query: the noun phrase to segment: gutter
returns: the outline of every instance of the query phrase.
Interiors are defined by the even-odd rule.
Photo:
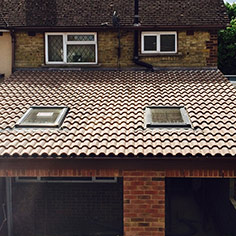
[[[16,26],[6,27],[11,30],[12,29],[21,31],[22,30],[35,30],[44,32],[45,31],[63,31],[68,32],[68,30],[72,32],[75,32],[79,30],[83,30],[84,32],[94,30],[115,30],[113,27],[112,23],[105,26],[87,26],[86,28],[82,26],[56,26],[51,27],[39,26]],[[158,25],[160,26],[154,25],[139,25],[138,28],[143,30],[168,30],[172,29],[187,30],[189,29],[194,30],[216,30],[223,29],[227,27],[227,25],[187,25],[189,26],[183,25]],[[128,25],[124,26],[120,26],[120,29],[129,30],[133,30],[137,29],[137,26],[133,25]]]
[[[139,60],[139,56],[138,53],[139,49],[139,45],[138,40],[139,32],[137,28],[138,27],[140,26],[139,19],[139,0],[133,0],[135,1],[134,14],[134,25],[136,28],[136,30],[134,30],[134,51],[133,62],[137,65],[145,67],[149,70],[151,71],[155,71],[154,70],[152,65],[145,62]]]

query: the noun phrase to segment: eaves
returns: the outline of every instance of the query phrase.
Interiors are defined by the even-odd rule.
[[[109,25],[107,26],[85,26],[87,27],[81,26],[58,26],[54,27],[48,26],[13,26],[7,27],[7,29],[12,30],[20,31],[25,30],[32,30],[44,32],[45,31],[55,31],[66,32],[70,31],[73,32],[77,31],[81,31],[81,30],[85,32],[88,31],[104,31],[108,30],[111,31],[115,31],[118,29],[114,27]],[[217,30],[222,29],[227,27],[227,25],[158,25],[144,25],[134,26],[130,25],[132,26],[121,26],[120,29],[127,30],[171,30],[202,30]]]

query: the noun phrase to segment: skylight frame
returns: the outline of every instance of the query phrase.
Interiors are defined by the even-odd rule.
[[[17,128],[59,128],[63,122],[69,109],[68,107],[64,106],[31,106],[26,112],[17,122],[15,126]],[[62,109],[59,114],[54,123],[44,123],[46,124],[40,123],[24,122],[32,112],[36,110],[37,109],[45,109],[45,113],[47,110],[48,109]]]
[[[186,110],[183,106],[147,106],[145,110],[145,124],[146,128],[192,128],[191,122]],[[152,118],[151,109],[159,109],[157,108],[170,109],[180,109],[181,116],[183,120],[183,122],[181,123],[162,123],[152,122]]]

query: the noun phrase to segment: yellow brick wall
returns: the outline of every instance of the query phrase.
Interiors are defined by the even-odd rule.
[[[202,67],[207,66],[207,61],[206,59],[210,57],[210,49],[207,49],[206,42],[210,40],[210,33],[202,31],[195,31],[193,35],[187,35],[185,31],[178,31],[178,54],[173,56],[165,55],[145,56],[140,54],[140,60],[150,63],[157,67]],[[103,67],[117,68],[118,66],[123,67],[132,67],[137,66],[132,63],[133,52],[133,32],[127,31],[121,31],[121,55],[120,60],[118,60],[117,53],[118,43],[117,32],[102,31],[104,32],[98,32],[98,63]],[[16,33],[16,51],[15,53],[16,59],[15,63],[16,67],[40,67],[44,62],[44,37],[43,33],[38,33],[33,37],[24,32]]]
[[[43,63],[44,65],[44,35],[41,33],[37,33],[36,36],[28,36],[28,32],[18,32],[16,33],[15,54],[15,66],[18,67],[40,67]]]
[[[206,62],[206,58],[209,57],[210,50],[206,48],[206,41],[210,39],[210,34],[207,32],[198,31],[194,32],[194,35],[186,35],[186,31],[179,31],[178,34],[178,54],[175,56],[167,56],[169,55],[161,56],[162,55],[146,57],[141,56],[141,60],[149,63],[155,66],[166,67],[182,67],[180,66],[189,67],[202,67],[207,66]]]

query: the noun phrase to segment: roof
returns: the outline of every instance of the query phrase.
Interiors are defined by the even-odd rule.
[[[31,27],[86,27],[101,27],[101,24],[107,22],[112,26],[112,16],[114,11],[117,11],[121,21],[121,26],[133,26],[134,10],[134,0],[130,1],[124,0],[72,0],[68,1],[60,0],[18,0],[4,1],[3,2],[3,8],[4,18],[10,27],[20,27],[24,26]],[[139,0],[139,13],[141,26],[206,26],[210,27],[219,26],[223,27],[229,22],[223,0],[165,0],[160,0],[156,1],[150,0]]]
[[[6,25],[3,18],[2,7],[2,0],[0,0],[0,29],[3,28],[7,27],[6,26]]]
[[[110,158],[117,157],[158,157],[162,158],[169,157],[197,157],[235,156],[236,152],[236,96],[235,89],[220,71],[213,70],[171,70],[154,72],[114,71],[17,71],[10,77],[0,84],[0,157],[7,157],[106,157]],[[70,110],[65,119],[61,129],[14,129],[15,124],[31,105],[55,105],[68,106]],[[144,110],[146,106],[168,105],[185,106],[194,129],[164,129],[144,129]]]
[[[6,26],[2,17],[1,18],[1,13],[0,15],[0,29],[3,28],[7,27]]]

